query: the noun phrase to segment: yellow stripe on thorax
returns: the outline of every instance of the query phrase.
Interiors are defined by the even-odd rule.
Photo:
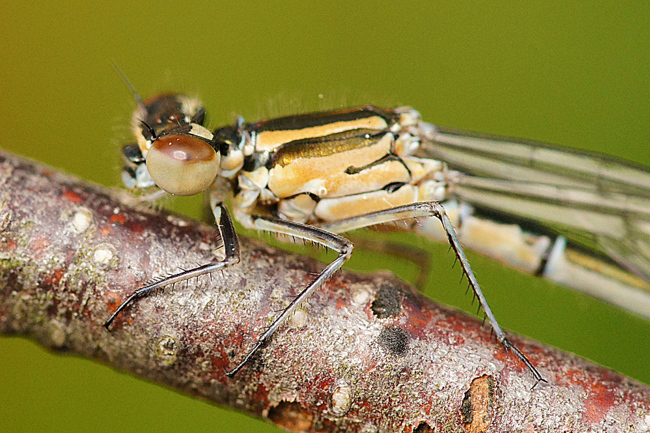
[[[285,144],[294,141],[322,137],[347,131],[365,129],[379,131],[386,129],[388,126],[387,121],[378,115],[369,117],[347,121],[339,121],[317,126],[298,129],[272,130],[259,132],[256,137],[256,151],[272,151]]]

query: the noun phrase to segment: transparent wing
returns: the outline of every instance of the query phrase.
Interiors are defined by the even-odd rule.
[[[650,282],[650,169],[645,167],[600,154],[583,152],[536,142],[522,141],[432,126],[418,152],[418,156],[445,161],[451,169],[463,173],[452,191],[455,196],[479,208],[505,214],[515,219],[523,219],[545,227],[554,232],[582,245],[609,256],[623,267]]]

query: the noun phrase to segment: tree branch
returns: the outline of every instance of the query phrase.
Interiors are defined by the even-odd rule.
[[[489,329],[475,319],[432,302],[386,272],[363,276],[341,271],[311,297],[250,364],[231,380],[223,372],[236,364],[278,313],[313,277],[323,265],[243,238],[241,263],[217,275],[195,279],[155,293],[137,301],[117,318],[110,332],[100,326],[123,299],[148,279],[214,259],[220,243],[213,228],[178,216],[147,209],[123,193],[107,191],[28,161],[0,152],[0,221],[1,237],[0,333],[27,335],[50,348],[78,353],[221,405],[228,406],[265,419],[290,431],[612,431],[650,431],[650,388],[572,355],[517,337],[511,337],[549,382],[530,389],[534,382],[526,368],[491,338]]]

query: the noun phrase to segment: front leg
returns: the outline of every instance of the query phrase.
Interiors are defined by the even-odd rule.
[[[225,257],[222,261],[214,262],[199,266],[164,278],[159,281],[145,286],[135,291],[125,300],[120,305],[114,313],[109,317],[104,326],[107,330],[110,325],[119,314],[123,310],[136,299],[144,296],[154,290],[169,285],[213,272],[238,263],[240,259],[239,241],[227,208],[222,202],[213,200],[212,199],[211,206],[223,244],[225,251]]]

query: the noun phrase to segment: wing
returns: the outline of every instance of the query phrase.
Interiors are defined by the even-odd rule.
[[[427,133],[417,155],[446,162],[450,168],[461,173],[460,181],[451,190],[456,197],[479,208],[500,213],[537,224],[595,251],[606,254],[626,269],[650,282],[650,168],[599,154],[558,147],[546,144],[478,134],[433,126]]]

